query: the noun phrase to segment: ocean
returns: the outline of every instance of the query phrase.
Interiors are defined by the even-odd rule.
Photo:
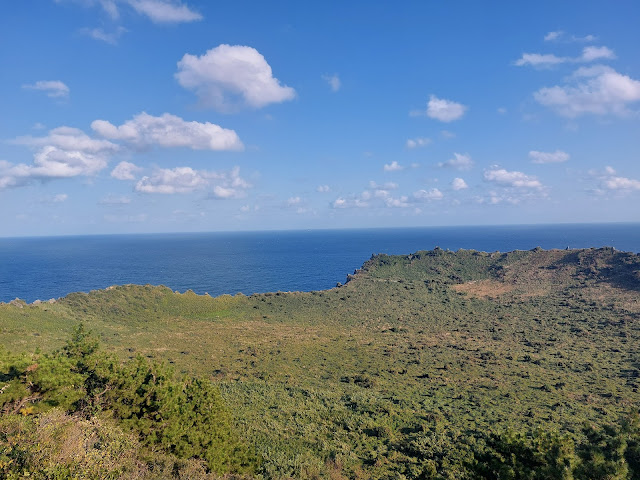
[[[640,223],[627,224],[591,224],[492,226],[332,230],[120,235],[11,238],[0,238],[0,303],[19,298],[28,302],[58,298],[77,291],[85,292],[128,283],[162,285],[181,292],[190,289],[200,294],[207,293],[211,295],[284,291],[310,291],[327,289],[336,286],[375,253],[407,254],[436,247],[453,250],[470,249],[485,251],[529,250],[538,246],[545,248],[582,248],[611,246],[623,251],[640,252]]]

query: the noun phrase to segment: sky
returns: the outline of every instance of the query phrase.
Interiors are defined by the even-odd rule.
[[[334,1],[76,0],[23,0],[4,3],[0,22],[0,236],[28,236],[129,233],[607,222],[639,222],[640,216],[640,3],[635,0],[538,2],[428,0],[414,1]]]

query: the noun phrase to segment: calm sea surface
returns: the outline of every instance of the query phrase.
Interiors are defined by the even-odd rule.
[[[182,292],[188,289],[212,295],[277,291],[307,291],[331,288],[338,282],[344,282],[347,274],[360,267],[373,253],[404,254],[436,247],[454,250],[462,248],[489,251],[525,250],[540,246],[546,249],[612,246],[624,251],[640,252],[640,224],[591,224],[583,225],[461,227],[431,227],[427,228],[210,233],[14,238],[0,238],[0,301],[8,301],[17,297],[29,301],[61,297],[71,292],[105,288],[112,285],[129,283],[163,285]]]

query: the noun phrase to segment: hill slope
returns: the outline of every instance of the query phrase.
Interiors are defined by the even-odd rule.
[[[584,421],[600,425],[617,422],[640,405],[640,256],[608,248],[583,250],[535,250],[504,253],[432,250],[405,256],[374,256],[337,288],[319,292],[282,292],[218,298],[176,293],[165,287],[126,285],[86,294],[73,293],[55,302],[32,305],[16,302],[0,306],[1,343],[12,351],[59,348],[79,320],[99,336],[104,346],[124,359],[140,355],[172,363],[178,371],[215,380],[234,416],[237,430],[261,459],[261,473],[267,477],[328,475],[337,472],[351,477],[418,476],[429,460],[444,478],[454,478],[473,439],[490,430],[556,430],[580,440]]]

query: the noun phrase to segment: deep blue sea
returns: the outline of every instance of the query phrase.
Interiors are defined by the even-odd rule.
[[[462,248],[489,251],[527,250],[539,246],[543,248],[574,248],[611,246],[624,251],[640,252],[640,223],[634,224],[585,224],[517,226],[439,227],[379,229],[168,234],[8,238],[0,238],[0,301],[9,301],[17,297],[30,302],[60,297],[75,291],[89,291],[127,283],[164,285],[181,292],[191,289],[200,294],[207,292],[212,295],[277,291],[309,291],[331,288],[364,263],[374,253],[405,254],[436,247],[453,250]]]

